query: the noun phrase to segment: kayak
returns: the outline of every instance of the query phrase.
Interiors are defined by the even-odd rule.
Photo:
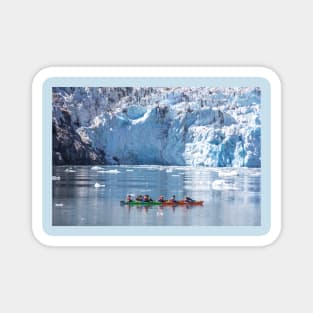
[[[198,201],[186,202],[183,200],[179,200],[175,202],[169,201],[162,202],[154,201],[148,202],[134,201],[128,202],[124,201],[120,201],[120,204],[123,205],[151,205],[170,206],[182,205],[197,206],[202,206],[204,201]]]
[[[127,202],[122,200],[121,202],[120,200],[120,204],[123,205],[160,205],[163,203],[155,201],[147,202],[139,201],[135,201]]]
[[[195,201],[187,202],[183,200],[179,200],[175,202],[170,201],[162,202],[163,207],[164,206],[175,205],[185,205],[196,206],[203,205],[204,201]]]

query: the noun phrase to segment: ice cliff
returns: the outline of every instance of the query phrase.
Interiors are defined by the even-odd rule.
[[[53,158],[54,164],[153,164],[176,165],[198,165],[214,167],[230,166],[235,167],[261,167],[261,125],[260,116],[261,90],[257,87],[223,88],[195,87],[191,88],[134,88],[130,87],[120,88],[85,88],[53,88]]]

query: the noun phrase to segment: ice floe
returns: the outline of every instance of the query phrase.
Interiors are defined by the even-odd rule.
[[[65,168],[65,172],[70,173],[72,173],[77,172],[71,168],[67,168],[66,170]]]
[[[103,170],[103,167],[97,166],[93,166],[92,168],[91,166],[91,170],[92,170],[96,171]]]
[[[106,173],[113,174],[117,174],[122,173],[116,169],[112,169],[114,170],[108,170],[103,172]]]
[[[239,176],[239,172],[236,170],[227,171],[221,170],[223,171],[219,171],[218,174],[219,177],[226,177]]]
[[[235,184],[227,182],[224,180],[214,180],[212,184],[212,189],[215,190],[238,190],[238,188]]]

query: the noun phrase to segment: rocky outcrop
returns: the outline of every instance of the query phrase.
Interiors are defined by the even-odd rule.
[[[105,153],[100,149],[95,149],[88,143],[83,142],[82,139],[72,126],[70,113],[64,109],[60,112],[62,112],[62,116],[59,121],[55,118],[53,118],[52,128],[53,136],[53,165],[67,165],[69,164],[74,165],[105,164]]]

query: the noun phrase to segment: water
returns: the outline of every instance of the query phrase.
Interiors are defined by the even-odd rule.
[[[168,226],[190,225],[203,226],[253,226],[260,225],[261,218],[260,213],[261,202],[260,187],[260,169],[238,168],[173,167],[157,166],[104,166],[100,168],[89,166],[57,166],[53,168],[53,225],[62,226],[99,226],[112,225],[135,226]],[[155,200],[162,194],[167,198],[175,194],[177,199],[181,199],[187,195],[197,200],[204,200],[204,205],[188,207],[184,206],[169,207],[149,206],[120,206],[120,200],[124,200],[127,194],[148,194]]]

